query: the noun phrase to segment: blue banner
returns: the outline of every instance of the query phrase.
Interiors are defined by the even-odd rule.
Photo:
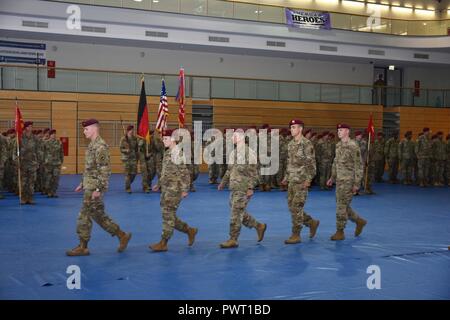
[[[0,40],[0,63],[17,63],[34,64],[45,65],[46,61],[46,44],[42,43],[30,43]]]
[[[293,27],[313,29],[320,29],[331,30],[331,25],[330,14],[326,12],[318,12],[298,10],[294,10],[287,8],[285,10],[287,24]]]

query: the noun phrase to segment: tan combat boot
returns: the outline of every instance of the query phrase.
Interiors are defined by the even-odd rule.
[[[258,242],[261,242],[263,240],[265,232],[267,228],[267,225],[262,223],[258,223],[258,227],[257,225],[256,229],[258,237]]]
[[[342,230],[337,230],[335,234],[331,236],[330,240],[331,239],[333,241],[337,241],[344,240],[345,238],[344,231]]]
[[[361,233],[364,227],[367,223],[367,221],[361,218],[358,218],[356,222],[355,235],[355,236],[359,236]]]
[[[300,233],[295,233],[297,234],[292,234],[289,239],[285,240],[284,243],[287,244],[296,244],[301,242],[301,240]]]
[[[188,245],[191,246],[194,244],[195,239],[197,232],[198,234],[198,229],[196,228],[189,228],[187,232],[188,236]]]
[[[132,193],[131,189],[129,186],[127,189],[126,187],[126,192],[130,194]]]
[[[117,238],[118,237],[120,242],[117,251],[119,252],[123,252],[127,247],[128,243],[131,238],[132,234],[130,233],[126,233],[120,230],[119,230],[117,234]]]
[[[162,239],[161,240],[159,243],[153,244],[149,246],[150,249],[156,252],[163,252],[168,250],[167,241],[168,240]]]
[[[226,249],[230,248],[234,248],[238,247],[238,243],[237,241],[233,239],[231,239],[227,240],[227,241],[220,244],[220,247]]]
[[[320,221],[318,220],[312,220],[312,223],[311,221],[309,228],[310,226],[310,234],[309,236],[311,239],[315,236],[320,223]]]
[[[73,249],[66,252],[67,256],[86,256],[90,254],[90,253],[87,247],[87,241],[81,240],[80,240],[80,244],[76,247]]]

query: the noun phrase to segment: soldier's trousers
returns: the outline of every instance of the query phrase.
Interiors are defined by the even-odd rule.
[[[190,187],[193,188],[194,186],[194,181],[196,181],[198,177],[199,173],[199,165],[195,164],[191,164],[193,165],[188,165],[188,170],[189,168],[191,178]]]
[[[308,193],[308,188],[305,188],[302,183],[297,183],[289,182],[288,187],[288,195],[287,193],[288,201],[288,206],[291,214],[292,226],[292,234],[299,234],[302,228],[302,225],[309,226],[313,219],[313,218],[304,211],[304,205],[305,205]]]
[[[377,182],[381,182],[384,174],[385,168],[385,163],[384,159],[380,159],[382,160],[375,160],[376,171],[375,174],[375,179]]]
[[[446,161],[446,182],[450,187],[450,156],[448,156],[448,159]]]
[[[150,187],[149,180],[151,184],[150,176],[151,177],[155,176],[154,175],[153,170],[154,170],[153,161],[149,159],[141,158],[139,162],[140,162],[140,169],[142,177],[142,186],[144,190],[149,189]]]
[[[0,163],[0,192],[2,192],[4,190],[5,186],[4,180],[5,178],[5,174],[4,165]]]
[[[217,163],[213,163],[208,166],[208,172],[210,181],[211,180],[217,180],[219,176],[219,165]]]
[[[398,159],[396,158],[389,158],[388,161],[388,169],[389,181],[395,181],[397,180],[398,170]]]
[[[230,239],[237,241],[240,234],[241,226],[242,224],[248,228],[256,228],[258,224],[257,220],[249,214],[246,210],[249,200],[245,191],[231,191],[230,196],[231,217],[230,222]]]
[[[178,208],[182,198],[181,191],[163,188],[161,194],[160,200],[160,204],[162,212],[162,239],[168,241],[172,237],[174,229],[187,234],[189,228],[188,224],[184,222],[176,216],[176,212]]]
[[[38,166],[27,163],[22,162],[21,165],[21,180],[22,196],[22,200],[27,201],[31,200],[34,193],[34,188],[36,179],[37,171],[37,167]]]
[[[321,188],[325,188],[327,187],[326,184],[327,181],[331,176],[332,162],[324,162],[324,161],[320,163],[320,186]]]
[[[337,205],[336,214],[336,224],[337,230],[344,230],[348,219],[355,223],[359,217],[355,211],[350,207],[353,195],[352,186],[353,188],[353,183],[350,181],[336,181],[336,207]]]
[[[137,172],[137,161],[131,160],[129,161],[124,161],[125,184],[125,189],[130,189],[133,182],[136,176]]]
[[[418,161],[418,173],[419,183],[424,184],[429,184],[430,170],[431,159],[429,158],[419,158]]]
[[[224,163],[220,165],[219,166],[219,174],[221,180],[225,174],[227,170],[227,165],[225,161],[224,162]]]
[[[286,171],[287,163],[287,159],[280,159],[279,165],[279,169],[277,175],[277,182],[280,187],[282,181],[284,178]]]
[[[435,160],[434,163],[434,183],[443,184],[444,184],[444,176],[445,160]]]
[[[50,194],[56,194],[59,185],[59,181],[61,169],[61,165],[51,165],[53,166],[48,166],[46,169],[46,174],[47,172],[48,176],[46,180],[46,184],[44,188],[45,192],[49,193]]]
[[[403,177],[403,182],[406,183],[412,183],[412,176],[413,168],[414,164],[412,159],[402,159],[401,164],[401,173]]]
[[[83,199],[83,204],[77,220],[77,233],[80,239],[87,242],[90,240],[92,227],[92,220],[94,220],[100,227],[113,236],[117,235],[117,234],[120,229],[119,227],[105,212],[103,197],[103,194],[100,198],[92,199],[92,191],[85,189]]]

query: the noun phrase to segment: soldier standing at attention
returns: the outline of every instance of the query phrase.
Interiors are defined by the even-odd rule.
[[[413,167],[414,163],[413,163],[415,155],[414,156],[415,150],[414,152],[415,145],[413,141],[411,140],[412,136],[412,131],[407,131],[405,134],[405,139],[401,141],[399,145],[398,156],[400,164],[401,171],[403,178],[403,184],[408,185],[412,185],[412,177]]]
[[[126,135],[121,138],[119,146],[120,146],[121,158],[124,165],[125,173],[125,188],[126,192],[131,193],[131,185],[136,177],[137,171],[138,147],[137,139],[133,131],[135,126],[132,125],[128,125]]]
[[[7,143],[8,145],[7,139],[3,135],[0,135],[0,199],[4,199],[4,197],[2,193],[4,189],[4,185],[5,169],[7,158]]]
[[[383,177],[385,169],[385,165],[384,146],[385,146],[384,135],[382,132],[378,132],[377,137],[377,139],[374,144],[374,150],[375,172],[375,182],[383,182]]]
[[[446,145],[443,139],[443,131],[438,131],[436,139],[432,147],[433,151],[434,162],[433,160],[434,166],[434,186],[440,187],[444,187],[444,173],[446,158]]]
[[[446,147],[446,181],[448,186],[450,187],[450,135],[449,133],[446,137],[446,142],[447,140]]]
[[[58,188],[61,169],[62,164],[64,160],[64,152],[62,144],[59,140],[56,139],[56,130],[52,129],[53,130],[49,130],[50,138],[46,142],[46,149],[44,161],[46,169],[46,173],[48,176],[46,180],[46,184],[44,188],[47,193],[47,198],[53,198],[57,197],[56,192]]]
[[[429,137],[430,133],[430,129],[427,127],[423,129],[423,133],[418,139],[415,148],[415,152],[417,157],[418,163],[418,177],[420,187],[425,187],[429,185],[430,168],[431,164],[432,148],[432,144]]]
[[[361,155],[360,150],[356,143],[349,138],[350,126],[346,124],[337,124],[338,136],[341,141],[337,143],[336,147],[335,158],[333,162],[331,178],[326,182],[329,187],[336,181],[336,201],[337,205],[336,216],[336,226],[337,230],[335,234],[331,236],[331,240],[345,240],[344,230],[346,225],[347,219],[349,219],[356,224],[355,236],[359,236],[367,222],[367,221],[357,215],[357,214],[350,206],[351,201],[354,193],[357,192],[361,184],[362,174]]]
[[[398,138],[398,132],[393,132],[391,138],[387,140],[385,145],[384,152],[388,165],[389,183],[393,184],[398,183],[397,177],[398,173],[398,147],[399,143]]]
[[[151,181],[149,185],[150,176],[151,177],[154,175],[153,172],[154,169],[151,142],[149,144],[144,138],[138,137],[137,141],[138,147],[138,153],[140,169],[142,177],[142,188],[145,193],[150,193],[151,187]]]
[[[267,225],[258,221],[245,210],[253,194],[253,188],[258,184],[257,163],[257,155],[245,142],[245,135],[243,129],[236,129],[233,134],[233,143],[237,146],[231,153],[228,162],[228,168],[221,182],[218,187],[218,190],[222,190],[228,184],[231,191],[230,196],[231,217],[230,226],[230,239],[220,244],[220,248],[234,248],[238,247],[238,240],[242,224],[247,227],[256,229],[259,242],[263,240]]]
[[[175,229],[188,235],[188,245],[193,246],[198,229],[190,226],[177,217],[176,212],[182,199],[188,196],[190,185],[190,173],[186,165],[186,160],[180,149],[178,149],[176,141],[172,136],[173,130],[164,130],[162,134],[162,138],[163,143],[166,148],[163,159],[160,183],[153,187],[153,191],[157,192],[161,188],[160,202],[162,213],[162,233],[160,242],[150,245],[149,248],[156,252],[168,251],[168,242],[172,236]]]
[[[310,238],[314,237],[321,221],[315,220],[304,211],[304,207],[308,193],[308,189],[316,174],[316,164],[314,148],[312,142],[307,139],[302,135],[304,124],[300,119],[292,119],[289,124],[291,133],[293,138],[288,145],[288,157],[286,173],[282,183],[284,185],[288,184],[288,206],[291,213],[292,225],[292,234],[285,242],[285,244],[295,244],[301,242],[301,238],[300,233],[303,225],[310,227]]]
[[[112,236],[117,236],[119,240],[118,252],[122,252],[126,249],[132,234],[123,232],[120,228],[105,212],[103,197],[108,188],[111,172],[109,147],[104,140],[100,137],[99,130],[100,130],[99,123],[96,119],[90,119],[82,122],[85,137],[90,140],[85,156],[85,166],[82,181],[75,191],[80,192],[84,189],[83,204],[77,222],[77,233],[81,243],[73,249],[66,252],[67,256],[82,256],[89,255],[88,244],[91,234],[93,220]]]

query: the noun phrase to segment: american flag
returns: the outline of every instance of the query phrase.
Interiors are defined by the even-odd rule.
[[[178,114],[179,126],[180,128],[184,128],[185,118],[185,81],[184,68],[180,68],[179,77],[179,85],[178,92],[176,97],[176,101],[178,101],[179,105],[179,116]]]
[[[166,91],[164,78],[162,81],[162,87],[161,92],[160,101],[157,118],[156,129],[160,132],[164,129],[166,128],[166,124],[168,112],[168,105]]]

